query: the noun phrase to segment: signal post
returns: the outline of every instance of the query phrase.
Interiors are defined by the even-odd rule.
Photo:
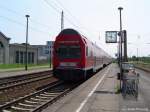
[[[117,9],[119,10],[120,18],[120,31],[106,31],[105,35],[106,41],[106,43],[114,43],[118,43],[118,53],[117,57],[119,57],[118,60],[120,68],[120,73],[118,74],[118,78],[120,81],[120,90],[121,92],[122,86],[121,82],[123,75],[122,66],[122,62],[126,62],[128,61],[127,58],[127,34],[126,30],[122,30],[122,23],[121,12],[123,9],[124,8],[120,7]],[[119,41],[117,42],[117,36],[119,36]]]

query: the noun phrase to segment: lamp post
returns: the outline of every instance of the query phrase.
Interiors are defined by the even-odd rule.
[[[30,16],[29,15],[25,15],[25,16],[27,19],[26,34],[26,48],[25,61],[25,70],[28,70],[28,65],[27,67],[28,63],[28,54],[27,56],[28,52],[27,50],[28,38],[28,19]]]
[[[138,46],[137,48],[137,65],[139,60],[138,53]]]
[[[120,15],[120,39],[119,43],[120,45],[119,44],[120,48],[119,53],[120,51],[119,55],[120,53],[120,91],[121,89],[121,80],[123,75],[122,70],[122,22],[121,11],[124,9],[121,7],[118,8]]]
[[[64,28],[64,12],[62,10],[61,15],[61,32]]]
[[[52,57],[52,50],[51,52],[52,48],[52,42],[49,46],[49,57],[50,67],[51,69]]]

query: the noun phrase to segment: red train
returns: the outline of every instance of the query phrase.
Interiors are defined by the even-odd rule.
[[[53,72],[54,76],[60,79],[68,81],[75,81],[85,79],[89,73],[95,72],[99,69],[105,66],[111,62],[111,57],[105,52],[100,48],[93,43],[91,42],[85,37],[73,29],[64,29],[64,30],[60,32],[60,33],[56,38],[55,43],[54,41],[53,60]]]

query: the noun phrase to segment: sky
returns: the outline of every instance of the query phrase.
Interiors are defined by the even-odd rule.
[[[11,38],[10,43],[25,43],[26,31],[26,14],[30,15],[29,20],[29,43],[35,45],[39,44],[41,45],[46,44],[46,41],[54,40],[61,30],[61,11],[64,10],[64,28],[72,28],[78,31],[82,34],[86,36],[89,40],[95,43],[102,48],[108,53],[112,56],[115,56],[115,53],[117,53],[117,44],[105,44],[105,31],[119,31],[119,12],[118,8],[119,6],[123,7],[122,14],[123,30],[127,30],[128,52],[129,57],[134,55],[137,56],[146,56],[150,55],[150,37],[149,39],[150,31],[150,0],[0,0],[0,31],[4,33],[6,36]]]

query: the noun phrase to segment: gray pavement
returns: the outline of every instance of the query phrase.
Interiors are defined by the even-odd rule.
[[[67,95],[56,102],[41,112],[118,112],[119,110],[119,99],[118,94],[115,94],[116,89],[117,85],[116,75],[118,71],[118,68],[116,64],[112,64],[102,70],[87,81],[71,92],[67,94]]]
[[[140,73],[139,91],[139,95],[137,99],[132,95],[126,95],[128,96],[124,99],[120,94],[120,99],[119,97],[120,101],[119,100],[120,104],[120,112],[150,112],[150,73],[142,71],[143,70],[136,69],[137,72]]]

